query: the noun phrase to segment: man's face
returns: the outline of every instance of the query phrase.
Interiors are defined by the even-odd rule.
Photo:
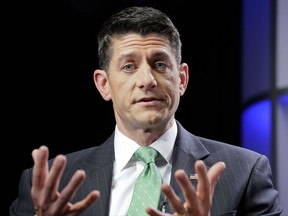
[[[112,44],[113,52],[109,67],[106,88],[110,99],[112,99],[116,121],[119,127],[131,127],[137,129],[143,128],[146,129],[163,124],[169,124],[177,109],[181,95],[183,95],[187,85],[188,79],[188,69],[187,65],[177,65],[175,58],[167,38],[154,34],[150,34],[146,36],[141,36],[137,34],[128,34],[114,39]]]

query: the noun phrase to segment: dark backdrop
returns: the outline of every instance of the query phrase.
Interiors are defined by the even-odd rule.
[[[32,149],[44,144],[49,146],[52,158],[59,153],[66,153],[83,148],[98,145],[110,135],[115,125],[111,104],[102,99],[94,86],[92,73],[98,66],[96,37],[99,26],[111,13],[127,5],[148,5],[157,7],[168,14],[180,31],[183,44],[183,61],[188,63],[190,68],[190,78],[188,90],[183,97],[176,117],[182,124],[194,134],[230,143],[234,145],[240,145],[240,92],[241,0],[211,1],[171,1],[166,0],[158,1],[110,1],[74,0],[54,1],[29,1],[13,2],[8,6],[7,21],[8,36],[4,44],[8,47],[6,55],[8,66],[5,70],[8,77],[8,82],[3,80],[8,101],[5,105],[4,120],[5,128],[4,132],[7,137],[4,142],[2,153],[7,152],[4,166],[8,168],[6,182],[9,191],[8,198],[4,199],[4,210],[8,208],[12,201],[17,195],[18,183],[22,170],[33,165],[31,155]]]

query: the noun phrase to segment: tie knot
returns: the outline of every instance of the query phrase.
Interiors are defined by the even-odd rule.
[[[159,154],[158,151],[151,147],[147,146],[142,146],[144,147],[141,147],[135,151],[134,156],[135,158],[144,162],[145,164],[153,162],[154,163],[156,158]]]

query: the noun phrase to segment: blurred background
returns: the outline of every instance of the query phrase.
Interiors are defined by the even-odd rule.
[[[50,157],[101,144],[114,131],[115,123],[111,103],[103,100],[93,84],[93,71],[98,68],[97,47],[97,34],[101,24],[113,13],[126,6],[139,5],[154,6],[169,15],[181,34],[183,46],[183,62],[188,63],[190,72],[189,88],[182,98],[176,118],[194,134],[255,150],[268,156],[275,176],[275,185],[280,190],[281,200],[288,202],[288,190],[284,183],[288,181],[287,168],[283,167],[288,161],[283,152],[287,154],[288,138],[288,67],[287,63],[288,57],[287,32],[288,8],[287,0],[230,0],[218,1],[134,0],[106,1],[78,0],[54,0],[50,1],[29,1],[11,2],[7,5],[4,40],[5,54],[4,60],[5,68],[4,91],[4,111],[3,153],[8,153],[3,162],[7,170],[7,177],[3,178],[9,189],[8,197],[4,198],[4,209],[9,209],[10,204],[17,196],[19,179],[23,169],[33,166],[31,151],[41,145],[47,145],[50,149]]]

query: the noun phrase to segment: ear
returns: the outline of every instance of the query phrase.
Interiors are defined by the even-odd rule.
[[[179,88],[180,96],[184,95],[185,92],[187,88],[189,79],[189,69],[187,64],[186,63],[182,63],[179,68],[179,72],[180,84]]]
[[[111,98],[110,93],[110,89],[107,74],[104,70],[101,70],[97,69],[96,71],[95,69],[93,76],[96,87],[103,98],[104,100],[109,101]]]

